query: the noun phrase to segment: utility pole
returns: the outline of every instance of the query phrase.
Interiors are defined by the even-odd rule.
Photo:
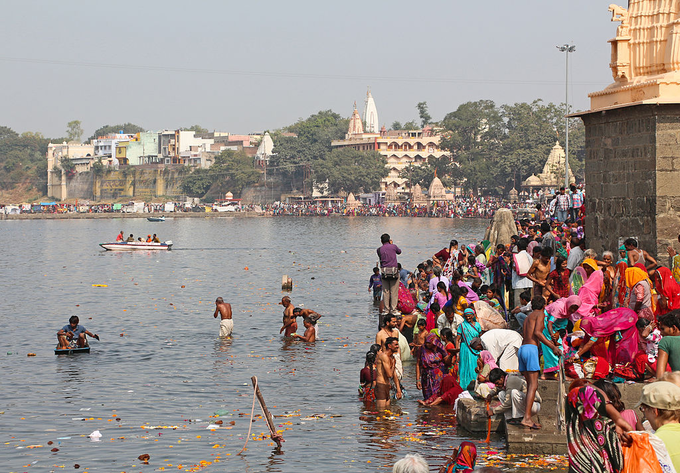
[[[565,44],[562,46],[557,46],[558,51],[565,53],[566,63],[565,95],[565,106],[566,110],[565,117],[565,189],[569,189],[569,112],[569,53],[573,53],[575,50],[575,45]]]

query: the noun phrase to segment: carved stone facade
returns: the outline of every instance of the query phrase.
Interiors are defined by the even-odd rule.
[[[610,40],[612,52],[610,67],[615,82],[602,91],[590,94],[591,102],[591,109],[603,109],[633,103],[675,103],[680,101],[680,0],[630,0],[628,9],[612,4],[609,8],[613,15],[612,21],[621,23],[616,32],[616,37]]]

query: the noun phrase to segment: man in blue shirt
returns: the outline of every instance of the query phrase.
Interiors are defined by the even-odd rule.
[[[76,315],[69,318],[69,324],[64,326],[62,329],[58,331],[57,335],[59,343],[59,349],[67,349],[76,347],[81,348],[87,346],[87,341],[86,336],[90,336],[98,340],[99,340],[99,336],[97,334],[93,334],[86,330],[83,326],[79,325],[79,319]]]

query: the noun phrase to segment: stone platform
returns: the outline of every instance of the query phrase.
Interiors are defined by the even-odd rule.
[[[505,433],[508,451],[509,454],[542,455],[565,455],[567,452],[566,433],[559,432],[557,426],[557,412],[558,382],[550,380],[544,381],[540,379],[538,390],[543,401],[539,415],[534,417],[534,421],[543,425],[541,430],[531,430],[521,426],[509,425],[505,423],[503,415],[495,416],[492,420],[491,428],[492,432]],[[488,424],[484,402],[472,400],[459,400],[458,424],[470,432],[475,433],[486,433]],[[643,384],[616,384],[622,395],[622,400],[627,408],[633,408],[639,401]],[[496,400],[491,406],[498,405]]]

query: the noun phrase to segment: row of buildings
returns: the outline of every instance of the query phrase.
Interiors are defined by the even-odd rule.
[[[192,130],[164,130],[159,132],[147,131],[134,134],[117,133],[98,137],[89,143],[72,142],[50,143],[46,154],[48,174],[47,179],[48,196],[60,199],[67,198],[65,192],[66,180],[75,174],[90,171],[95,163],[99,162],[108,167],[117,169],[121,166],[141,166],[159,168],[176,165],[203,168],[209,168],[214,162],[215,156],[226,150],[243,151],[261,165],[268,160],[273,148],[273,142],[268,133],[262,134],[239,135],[222,132],[204,133],[198,136]]]

